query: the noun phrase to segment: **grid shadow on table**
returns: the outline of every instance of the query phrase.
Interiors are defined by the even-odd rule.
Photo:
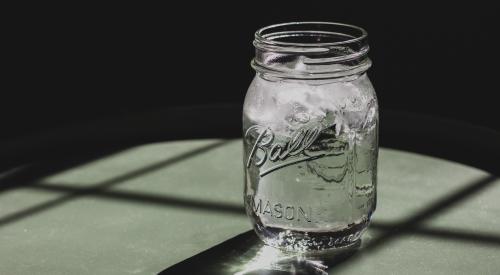
[[[58,191],[64,191],[64,195],[55,199],[35,205],[25,209],[0,218],[0,227],[31,216],[81,197],[100,193],[105,190],[129,180],[166,167],[192,157],[209,151],[213,149],[227,144],[230,141],[223,140],[195,149],[183,154],[134,170],[113,178],[93,185],[89,187],[81,188],[72,188],[68,185],[66,190],[62,189]],[[30,181],[34,177],[28,177],[26,181],[21,184],[11,185],[13,184],[6,184],[0,188],[4,192],[21,188],[43,188],[48,189],[53,188],[53,191],[57,191],[57,187],[50,185],[37,183],[36,181]],[[15,174],[10,177],[6,177],[3,181],[8,182],[19,176]]]
[[[202,211],[214,211],[237,215],[245,215],[242,206],[236,205],[178,198],[169,196],[108,189],[130,179],[138,177],[224,145],[229,141],[220,141],[208,145],[148,166],[137,169],[89,187],[80,187],[70,184],[49,184],[32,181],[34,177],[21,177],[22,173],[14,171],[13,175],[2,178],[1,182],[8,182],[13,179],[25,179],[25,184],[13,186],[9,185],[0,186],[2,192],[22,188],[28,188],[62,193],[63,196],[0,218],[0,226],[6,225],[50,209],[77,198],[84,196],[91,196],[106,199],[127,201],[136,203],[151,204],[172,207],[192,208]],[[382,233],[365,245],[362,250],[356,248],[323,258],[306,258],[287,255],[280,260],[286,259],[285,264],[279,262],[280,269],[272,269],[266,270],[267,274],[287,274],[287,268],[298,270],[320,272],[340,269],[345,262],[355,261],[364,254],[369,253],[406,234],[411,233],[437,238],[443,238],[464,241],[480,242],[490,245],[500,245],[500,236],[480,234],[472,232],[441,229],[431,229],[421,226],[423,222],[491,185],[497,178],[493,176],[488,176],[471,183],[461,189],[434,202],[428,207],[404,220],[391,223],[373,223],[370,227]],[[181,271],[193,274],[207,274],[227,266],[228,263],[241,262],[242,258],[266,249],[253,233],[249,231],[171,267],[165,270],[160,274],[175,274]],[[39,175],[48,174],[40,170]]]

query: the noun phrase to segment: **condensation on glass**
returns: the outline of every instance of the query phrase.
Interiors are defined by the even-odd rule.
[[[269,245],[291,251],[310,251],[346,247],[357,243],[369,223],[376,206],[376,191],[378,144],[378,107],[375,91],[365,72],[372,66],[367,54],[369,49],[366,32],[359,27],[338,23],[316,22],[299,22],[274,25],[257,30],[253,44],[257,52],[251,64],[257,73],[246,94],[243,113],[244,157],[245,178],[244,197],[246,210],[259,237]]]

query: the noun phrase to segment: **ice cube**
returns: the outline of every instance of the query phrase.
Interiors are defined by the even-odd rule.
[[[257,77],[252,84],[246,104],[246,113],[250,119],[256,123],[270,127],[275,133],[289,136],[304,124],[315,121],[323,124],[324,120],[329,120],[327,124],[336,124],[336,135],[353,130],[361,129],[372,124],[371,122],[376,113],[375,106],[369,105],[371,101],[375,102],[370,87],[366,86],[370,83],[363,80],[361,76],[359,81],[350,82],[334,81],[313,86],[310,82],[300,80],[288,81],[271,81]],[[371,121],[366,122],[367,118]]]

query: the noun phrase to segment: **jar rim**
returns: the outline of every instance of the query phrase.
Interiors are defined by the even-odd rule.
[[[367,55],[369,49],[367,33],[363,28],[348,24],[332,22],[310,21],[274,24],[257,30],[253,43],[255,47],[255,57],[252,61],[251,65],[257,72],[282,78],[311,79],[336,78],[363,73],[371,66],[371,62]]]
[[[354,25],[336,22],[314,21],[302,21],[300,22],[293,22],[274,24],[258,29],[255,33],[255,38],[254,45],[257,47],[267,46],[276,47],[296,47],[305,48],[324,47],[345,45],[359,42],[367,38],[367,33],[365,29]],[[327,35],[336,36],[343,36],[348,38],[344,40],[326,42],[309,42],[305,43],[301,42],[295,42],[279,41],[285,38],[290,38],[302,36],[306,34],[311,35],[323,35],[325,38]],[[340,32],[335,28],[343,28],[344,32]],[[294,28],[299,28],[296,30],[285,30],[288,29],[292,29]],[[286,29],[283,31],[278,31],[281,29]],[[308,28],[303,28],[308,26]]]

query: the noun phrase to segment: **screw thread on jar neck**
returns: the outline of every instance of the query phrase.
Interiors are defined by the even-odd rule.
[[[364,73],[371,66],[371,62],[367,55],[369,49],[366,31],[362,28],[347,24],[324,22],[295,22],[272,25],[258,30],[255,34],[254,44],[256,52],[255,57],[252,61],[252,66],[257,72],[274,77],[292,79],[322,79],[337,78]]]

